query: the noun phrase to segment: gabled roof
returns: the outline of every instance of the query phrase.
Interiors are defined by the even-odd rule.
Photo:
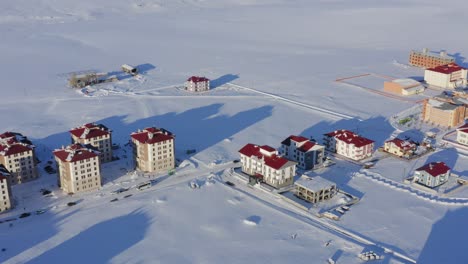
[[[355,147],[360,147],[374,143],[374,141],[360,136],[348,130],[337,130],[326,134],[325,135],[329,137],[333,137],[337,139],[338,140],[345,142],[347,144],[351,144],[357,146]]]
[[[308,141],[306,142],[299,147],[298,150],[302,152],[306,152],[310,150],[315,146],[316,146],[316,143],[310,142],[312,141]]]
[[[205,77],[193,76],[191,76],[191,77],[187,79],[187,81],[196,83],[200,82],[204,82],[209,81],[209,79]]]
[[[457,131],[462,131],[460,132],[468,133],[468,123],[466,124],[465,124],[462,126],[458,128],[457,127]]]
[[[2,144],[0,146],[0,155],[7,156],[20,153],[29,151],[33,150],[33,148],[23,143],[15,142],[16,143],[6,145]]]
[[[305,137],[292,135],[290,136],[281,142],[281,144],[285,145],[290,146],[291,141],[294,141],[299,143],[302,142],[309,140]]]
[[[417,147],[415,143],[411,141],[401,140],[403,139],[394,138],[394,139],[386,141],[385,143],[392,143],[398,147],[399,148],[403,150],[407,150],[416,149]]]
[[[71,162],[73,163],[78,161],[85,160],[91,158],[97,157],[99,156],[99,152],[87,146],[80,144],[73,144],[66,147],[67,148],[58,149],[53,152],[54,155],[62,161],[65,162]]]
[[[109,129],[105,126],[101,124],[92,123],[88,123],[80,127],[75,128],[69,131],[70,133],[79,138],[87,139],[94,138],[101,136],[105,136],[110,134],[110,133]]]
[[[263,159],[265,163],[265,165],[272,168],[276,170],[280,169],[284,166],[287,165],[291,165],[295,164],[295,163],[275,154],[267,155],[263,154],[261,151],[262,149],[267,151],[270,152],[275,151],[275,149],[267,145],[261,146],[249,143],[239,150],[239,153],[249,157],[255,156],[259,159]]]
[[[450,74],[452,73],[466,68],[460,66],[455,63],[449,63],[449,64],[438,66],[431,68],[425,70],[437,72],[445,74]]]
[[[174,139],[174,135],[170,132],[166,130],[153,127],[149,127],[140,132],[135,132],[131,134],[131,138],[136,140],[141,143],[146,144],[152,144],[169,140]]]
[[[446,173],[451,169],[443,162],[431,162],[415,170],[418,171],[425,171],[431,175],[435,177]]]

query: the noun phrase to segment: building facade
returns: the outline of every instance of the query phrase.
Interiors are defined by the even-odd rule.
[[[407,78],[405,79],[397,79],[389,81],[385,81],[384,84],[384,91],[391,93],[393,93],[407,96],[410,95],[418,94],[424,92],[424,88],[421,84],[421,83],[417,81],[412,79]]]
[[[333,152],[353,160],[360,160],[371,157],[374,150],[374,141],[360,136],[350,131],[346,130],[337,130],[332,132],[331,132],[324,135],[324,141],[325,147],[328,151]]]
[[[324,153],[325,147],[310,141],[306,137],[292,135],[281,142],[281,146],[278,154],[290,160],[297,162],[297,167],[305,170],[309,170],[315,168],[323,166]]]
[[[85,145],[89,144],[99,150],[100,154],[101,163],[109,162],[112,161],[112,131],[102,124],[89,123],[82,126],[74,128],[70,131],[72,144],[81,144]]]
[[[418,182],[418,183],[426,186],[432,188],[439,186],[448,181],[450,175],[451,169],[443,162],[431,162],[415,170],[414,175],[414,182]]]
[[[136,169],[145,172],[149,172],[160,173],[167,172],[175,168],[175,136],[170,132],[161,128],[150,127],[131,134],[131,139],[133,146],[133,155]]]
[[[423,103],[422,120],[428,123],[439,126],[448,127],[455,127],[463,123],[466,118],[468,118],[468,100],[463,98],[458,98],[442,94],[429,99],[425,99]]]
[[[53,153],[57,164],[58,184],[61,189],[66,193],[70,194],[98,190],[101,186],[102,181],[101,178],[101,173],[99,153],[97,150],[81,144],[73,144],[63,148],[55,150]]]
[[[12,201],[11,197],[12,197],[10,185],[10,179],[11,175],[7,169],[1,164],[0,165],[0,213],[1,213],[8,210],[12,208]]]
[[[242,170],[245,173],[275,188],[280,188],[294,185],[293,182],[296,171],[296,163],[285,158],[279,156],[277,151],[273,148],[269,146],[260,146],[249,143],[239,150],[241,158]]]
[[[427,84],[438,87],[446,89],[454,89],[458,87],[466,87],[467,83],[468,70],[454,63],[438,66],[426,69],[424,75],[424,79]]]
[[[457,142],[461,144],[466,145],[468,146],[468,124],[466,124],[458,128],[457,129]]]
[[[316,203],[327,200],[331,199],[337,192],[336,184],[325,179],[319,176],[314,177],[312,178],[304,176],[301,176],[301,178],[294,182],[295,189],[294,190],[295,195],[302,199],[311,203]]]
[[[409,158],[413,156],[417,150],[417,146],[414,142],[405,140],[397,139],[399,138],[394,138],[394,139],[386,141],[384,145],[384,150],[389,153],[390,153],[399,157]]]
[[[36,165],[36,160],[34,146],[28,139],[19,133],[11,132],[7,132],[0,135],[0,164],[4,165],[7,168],[11,175],[10,180],[10,184],[13,185],[23,183],[37,178],[39,176]]]
[[[196,92],[208,91],[210,88],[210,81],[208,78],[204,77],[192,76],[186,81],[185,88],[187,91]]]
[[[454,62],[456,60],[452,57],[447,55],[447,53],[442,51],[442,52],[437,53],[433,52],[431,52],[426,48],[425,47],[422,51],[418,51],[412,50],[410,53],[409,60],[409,64],[413,66],[424,68],[429,68],[447,64]]]

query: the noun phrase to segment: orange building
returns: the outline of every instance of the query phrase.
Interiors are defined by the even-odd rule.
[[[454,127],[459,125],[463,123],[466,118],[468,118],[468,101],[461,98],[447,96],[445,95],[440,95],[424,101],[423,106],[422,117],[423,121],[436,125],[446,127]]]
[[[455,62],[454,58],[450,56],[449,57],[445,51],[443,51],[439,53],[431,52],[426,48],[425,47],[422,51],[418,51],[412,50],[410,53],[409,60],[409,64],[413,66],[424,68],[431,68]]]

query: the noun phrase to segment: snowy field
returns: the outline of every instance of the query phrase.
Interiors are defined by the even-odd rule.
[[[361,199],[339,221],[314,219],[256,189],[251,189],[237,182],[235,188],[225,185],[223,171],[232,167],[231,161],[238,158],[238,150],[247,143],[267,144],[276,147],[289,135],[294,134],[321,139],[322,134],[338,129],[351,129],[376,141],[377,146],[396,133],[390,118],[415,105],[335,82],[339,78],[367,73],[374,73],[399,78],[421,78],[423,70],[404,65],[411,49],[447,50],[464,67],[468,38],[464,33],[468,20],[464,12],[468,7],[467,1],[346,1],[294,0],[113,0],[93,1],[7,0],[0,2],[0,77],[1,104],[0,131],[18,131],[32,139],[43,162],[51,159],[51,151],[69,143],[69,129],[87,122],[100,122],[113,130],[113,140],[122,146],[128,141],[130,132],[149,126],[163,127],[176,134],[176,155],[184,164],[174,176],[160,175],[158,183],[146,191],[128,190],[129,198],[111,194],[115,189],[132,186],[148,178],[126,173],[131,167],[128,157],[103,166],[104,186],[99,192],[71,197],[61,194],[57,188],[55,175],[46,174],[41,163],[41,178],[36,181],[12,187],[17,208],[0,216],[2,221],[28,211],[47,209],[47,213],[0,224],[0,263],[7,263],[324,263],[331,257],[339,263],[361,263],[357,256],[362,251],[386,248],[398,253],[385,252],[385,263],[468,263],[465,225],[468,214],[467,205],[422,198],[401,186],[404,176],[428,161],[444,161],[459,175],[468,176],[468,158],[449,148],[437,151],[410,162],[389,158],[382,159],[368,172],[344,160],[331,167],[310,173],[338,183],[337,187]],[[78,90],[67,87],[67,79],[71,73],[83,71],[116,72],[124,62],[137,66],[143,71],[140,76]],[[216,87],[211,91],[196,96],[179,89],[190,75],[207,76]],[[447,198],[468,200],[468,190],[464,189]],[[327,223],[352,234],[354,238],[325,227]],[[38,192],[42,188],[52,189],[53,197],[44,197]],[[202,185],[198,190],[188,187],[195,178]],[[379,79],[360,84],[379,88]],[[195,156],[185,156],[186,149],[197,149]],[[65,206],[69,201],[79,201],[74,207]]]

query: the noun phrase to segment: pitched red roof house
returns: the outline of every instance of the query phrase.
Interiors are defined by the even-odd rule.
[[[209,81],[209,79],[205,77],[193,76],[191,76],[191,77],[187,79],[187,81],[196,83],[200,82],[204,82]]]
[[[356,146],[357,147],[361,147],[370,144],[374,143],[374,141],[360,136],[350,131],[346,130],[337,130],[326,134],[325,135],[329,137],[333,137],[348,144],[352,144]]]
[[[275,149],[271,147],[266,145],[260,146],[253,144],[249,143],[239,150],[239,153],[249,157],[255,156],[259,159],[263,159],[266,165],[272,168],[277,170],[282,168],[287,162],[288,164],[288,160],[284,158],[277,155]]]
[[[162,142],[168,140],[174,139],[175,137],[172,133],[166,130],[153,127],[149,127],[140,132],[135,132],[131,134],[131,137],[139,142],[143,144],[153,144],[158,142]]]
[[[394,138],[394,139],[386,141],[385,143],[392,143],[396,145],[399,148],[405,151],[409,150],[416,149],[417,145],[413,142],[412,141],[408,141],[396,138]]]
[[[83,138],[87,139],[94,138],[96,137],[109,135],[110,133],[109,129],[105,126],[100,124],[90,123],[89,123],[79,127],[75,128],[69,131],[70,133],[79,138]]]
[[[87,146],[80,144],[73,144],[71,145],[70,145],[65,148],[59,149],[54,151],[53,154],[62,161],[65,162],[74,162],[91,158],[98,157],[100,153],[89,146]]]
[[[426,164],[423,166],[415,170],[418,171],[425,171],[431,175],[432,176],[436,177],[440,175],[442,175],[448,172],[451,169],[443,162],[433,162]]]

